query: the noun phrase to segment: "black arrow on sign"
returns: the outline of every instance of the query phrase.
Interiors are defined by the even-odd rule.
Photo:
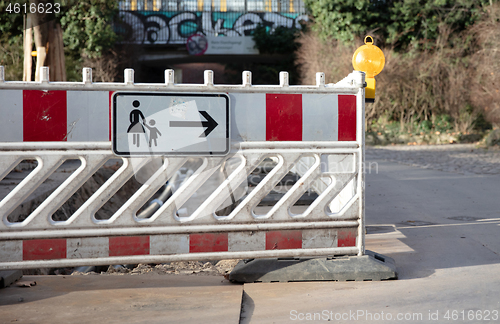
[[[218,125],[218,123],[205,111],[199,111],[199,113],[207,120],[205,121],[170,121],[169,127],[174,127],[206,127],[205,131],[198,137],[205,137],[209,135]]]

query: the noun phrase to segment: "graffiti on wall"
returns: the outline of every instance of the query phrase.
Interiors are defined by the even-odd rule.
[[[215,12],[152,12],[120,11],[121,22],[115,24],[115,28],[118,33],[123,35],[127,42],[138,44],[153,45],[178,44],[185,44],[188,38],[193,34],[202,33],[207,36],[226,36],[230,37],[249,36],[259,23],[267,27],[271,33],[280,26],[301,29],[300,21],[307,21],[307,15],[289,14],[282,14],[269,12],[257,13]]]

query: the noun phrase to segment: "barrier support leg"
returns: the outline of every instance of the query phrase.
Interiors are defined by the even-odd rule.
[[[4,288],[9,286],[15,282],[22,278],[23,275],[21,270],[7,270],[5,271],[0,271],[0,288]]]
[[[397,279],[397,273],[395,263],[393,259],[371,251],[366,250],[364,256],[353,256],[314,258],[284,258],[262,259],[253,259],[240,261],[234,269],[229,275],[229,280],[233,282],[245,283],[262,282],[282,282],[305,281],[375,281]]]

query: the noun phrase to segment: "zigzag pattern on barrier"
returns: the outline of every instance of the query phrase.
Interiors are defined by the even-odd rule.
[[[283,197],[264,215],[255,215],[254,208],[291,169],[298,160],[306,155],[295,149],[272,149],[270,143],[261,143],[261,149],[254,142],[251,149],[244,149],[232,156],[240,159],[239,165],[192,214],[186,217],[176,216],[177,208],[185,203],[207,180],[228,157],[204,157],[202,165],[150,218],[142,219],[136,217],[137,211],[179,170],[187,159],[182,157],[173,157],[165,158],[164,163],[146,183],[108,220],[98,220],[94,218],[95,213],[142,167],[148,162],[149,158],[137,158],[133,167],[129,158],[123,158],[123,164],[68,220],[56,222],[50,218],[107,160],[115,157],[108,149],[71,150],[67,143],[59,143],[61,150],[16,151],[0,152],[0,178],[4,178],[20,161],[28,159],[37,159],[40,165],[32,172],[6,197],[0,203],[0,213],[3,217],[3,221],[0,225],[0,232],[19,229],[39,230],[71,228],[98,228],[147,226],[192,225],[243,224],[281,222],[340,221],[355,220],[359,218],[359,209],[355,203],[359,197],[359,192],[339,214],[327,213],[327,206],[358,173],[327,173],[332,179],[331,183],[309,207],[302,214],[294,215],[289,211],[291,207],[313,184],[322,174],[320,163],[320,154],[353,153],[358,150],[337,148],[334,144],[324,144],[322,148],[308,150],[307,155],[313,154],[314,163]],[[83,164],[55,190],[48,198],[21,223],[8,223],[7,216],[55,171],[67,159],[79,159]],[[229,196],[232,189],[237,187],[244,181],[263,159],[271,155],[278,157],[279,163],[235,209],[227,216],[218,216],[214,213]],[[103,144],[95,143],[96,149]],[[208,213],[213,217],[204,217]]]

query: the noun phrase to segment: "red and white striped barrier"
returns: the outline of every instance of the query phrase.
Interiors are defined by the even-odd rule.
[[[318,230],[295,230],[256,232],[202,233],[137,236],[128,236],[48,239],[0,241],[0,261],[5,262],[17,262],[39,260],[57,260],[66,259],[70,260],[103,258],[124,256],[190,254],[196,253],[201,254],[213,252],[233,252],[279,250],[318,249],[337,247],[355,247],[357,234],[355,229],[348,230],[322,229]]]
[[[91,83],[91,69],[84,69],[83,83],[48,82],[48,69],[42,71],[42,82],[5,82],[0,66],[0,175],[4,178],[22,160],[38,159],[39,165],[0,202],[2,221],[0,225],[0,270],[5,269],[194,260],[335,255],[364,255],[364,176],[361,169],[364,161],[364,73],[354,72],[335,85],[324,85],[324,74],[318,74],[316,86],[289,86],[286,72],[280,74],[280,86],[251,86],[250,72],[243,72],[243,85],[214,85],[212,71],[205,71],[205,85],[173,84],[173,71],[167,69],[165,84],[133,84],[133,70],[126,70],[124,83]],[[139,170],[146,165],[149,157],[123,158],[123,165],[66,220],[54,221],[51,216],[108,160],[116,157],[111,149],[111,100],[114,92],[126,93],[127,91],[172,94],[227,93],[229,98],[230,138],[233,145],[228,156],[196,156],[202,163],[171,197],[163,201],[151,200],[180,169],[186,161],[186,156],[163,156],[161,165],[139,189],[108,219],[95,219],[96,212]],[[31,213],[18,222],[10,222],[8,216],[67,159],[79,159],[83,163]],[[232,192],[242,184],[260,164],[268,158],[274,158],[275,166],[252,190],[248,190],[227,216],[217,215],[218,208],[226,201],[235,201]],[[223,172],[220,166],[232,157],[238,157],[238,167],[207,192],[207,197],[188,215],[179,216],[178,211],[208,180],[214,172]],[[259,204],[290,171],[301,176],[273,206],[255,213]],[[319,196],[300,212],[292,213],[291,208],[311,187]],[[148,203],[150,208],[154,201],[157,205],[146,218],[136,214]],[[337,211],[327,208],[343,193],[347,193]]]
[[[269,93],[230,93],[232,111],[234,115],[233,132],[233,139],[244,142],[249,141],[356,141],[357,122],[356,117],[356,95],[330,94],[291,94]]]
[[[232,122],[232,139],[243,142],[250,141],[356,141],[356,95],[326,94],[237,93],[229,93],[231,110],[234,115]],[[113,91],[15,90],[1,90],[0,95],[0,113],[3,117],[0,121],[0,142],[72,141],[76,142],[111,141],[110,100]]]
[[[53,90],[49,91],[35,90],[0,90],[0,113],[3,117],[0,121],[0,142],[78,141],[110,141],[110,118],[109,99],[111,91],[75,91]]]

